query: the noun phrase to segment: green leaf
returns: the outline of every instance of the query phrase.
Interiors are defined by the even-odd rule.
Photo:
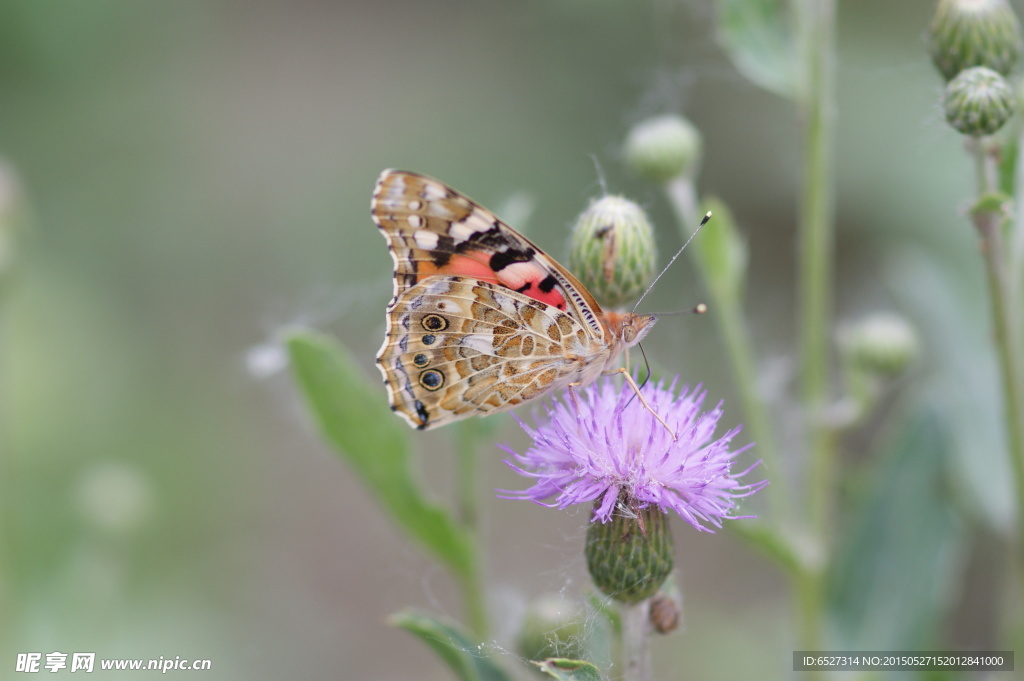
[[[750,519],[742,519],[728,523],[727,528],[742,538],[765,555],[773,559],[791,574],[797,574],[803,567],[801,558],[791,540],[765,523]]]
[[[716,304],[738,305],[741,297],[748,261],[748,252],[745,240],[738,232],[731,212],[726,204],[716,197],[711,196],[702,202],[702,210],[712,212],[712,218],[699,236],[691,243],[697,263],[701,269],[702,276]]]
[[[783,8],[784,0],[716,0],[717,16],[717,39],[739,71],[758,86],[787,98],[794,99],[798,91],[798,70],[796,41]]]
[[[427,500],[409,469],[409,445],[407,429],[388,408],[382,392],[371,390],[354,361],[341,346],[326,336],[306,331],[291,333],[287,343],[294,375],[323,434],[344,457],[384,508],[402,528],[463,578],[475,578],[476,561],[471,536],[441,507]]]
[[[991,213],[1002,216],[1006,213],[1006,208],[1012,201],[1012,196],[1000,192],[989,192],[980,196],[972,206],[970,210],[972,215],[979,213]]]
[[[389,617],[389,624],[404,629],[415,635],[430,647],[449,666],[460,681],[510,681],[506,673],[484,654],[482,645],[471,641],[457,624],[428,614],[413,610],[406,610]]]
[[[963,537],[945,481],[950,436],[938,415],[926,408],[913,419],[882,460],[870,469],[869,486],[863,493],[848,528],[844,530],[829,579],[829,603],[838,640],[829,644],[839,650],[934,650],[937,623],[955,590],[951,588]]]
[[[549,658],[542,661],[536,661],[530,662],[543,672],[561,681],[601,681],[601,675],[596,666],[586,661],[561,658]]]

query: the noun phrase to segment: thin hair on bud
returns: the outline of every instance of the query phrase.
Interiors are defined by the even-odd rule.
[[[596,154],[591,153],[590,156],[595,168],[595,172],[600,186],[602,195],[607,197],[608,193],[608,188],[606,178],[603,169]]]
[[[640,303],[649,293],[657,282],[665,273],[683,252],[705,224],[710,220],[713,214],[709,211],[705,215],[698,226],[664,268],[651,283],[637,301],[632,311],[635,312]]]

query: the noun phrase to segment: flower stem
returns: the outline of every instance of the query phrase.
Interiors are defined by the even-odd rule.
[[[478,521],[477,446],[479,431],[477,420],[465,420],[456,425],[456,487],[456,513],[458,518],[471,532],[476,533]]]
[[[6,389],[12,385],[13,352],[10,348],[11,333],[7,324],[9,312],[5,304],[9,302],[10,282],[0,271],[0,575],[6,575],[10,587],[0,591],[0,609],[9,613],[16,613],[24,606],[19,597],[18,580],[22,579],[24,574],[19,556],[23,557],[24,552],[18,552],[20,536],[16,512],[19,499],[18,460],[13,446],[14,440],[12,433],[13,420],[11,416],[13,405],[12,393]],[[8,641],[16,633],[13,629],[14,618],[0,618],[0,637]]]
[[[621,603],[622,651],[623,681],[648,681],[650,677],[650,653],[649,649],[650,635],[649,613],[650,599],[645,599],[635,604]]]
[[[802,0],[796,3],[804,76],[798,110],[804,124],[804,158],[802,192],[799,219],[799,329],[801,360],[801,398],[807,423],[807,443],[810,466],[808,482],[808,510],[812,540],[819,551],[827,551],[835,475],[835,439],[833,430],[822,416],[829,396],[828,341],[831,321],[834,217],[833,212],[834,175],[832,157],[835,100],[834,69],[835,0]],[[824,616],[824,585],[821,569],[807,565],[800,573],[798,590],[801,643],[804,650],[820,650]]]
[[[476,542],[477,555],[473,565],[469,566],[459,575],[459,581],[466,621],[470,629],[481,641],[488,637],[489,625],[486,608],[486,601],[480,576],[479,557],[479,542]]]
[[[1014,297],[1009,285],[1014,278],[1008,276],[1005,266],[1002,231],[1003,214],[1001,210],[980,208],[972,212],[972,219],[979,236],[981,254],[984,261],[989,292],[993,330],[993,341],[996,346],[1007,431],[1007,439],[1018,501],[1017,563],[1024,567],[1024,504],[1019,500],[1024,500],[1024,404],[1022,400],[1016,354],[1018,346],[1011,302]],[[980,140],[974,140],[972,144],[976,162],[979,198],[993,190],[994,174],[991,170],[994,160]],[[1024,573],[1021,578],[1024,585]]]
[[[805,126],[803,189],[801,200],[799,231],[799,291],[801,370],[801,397],[808,416],[812,467],[811,484],[811,520],[819,537],[827,525],[827,501],[830,497],[832,458],[830,428],[822,417],[828,394],[828,335],[831,323],[833,240],[833,174],[832,153],[834,92],[832,83],[834,18],[833,0],[806,0],[801,3],[806,74],[806,87],[801,105]]]
[[[465,566],[465,570],[458,576],[467,622],[473,632],[482,638],[487,635],[488,623],[484,593],[480,576],[480,542],[478,522],[477,471],[477,444],[479,433],[479,425],[475,419],[458,423],[456,433],[456,516],[474,539],[475,558],[473,565]]]

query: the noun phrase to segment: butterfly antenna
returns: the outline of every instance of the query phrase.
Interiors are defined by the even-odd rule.
[[[712,214],[709,210],[705,215],[699,225],[690,236],[683,245],[671,259],[662,271],[655,278],[640,297],[632,310],[635,312],[640,303],[653,288],[656,283],[665,273],[683,252],[705,224],[710,220]]]
[[[691,314],[705,314],[709,307],[704,303],[699,303],[691,309],[686,310],[666,312],[657,312],[653,313],[656,317]]]

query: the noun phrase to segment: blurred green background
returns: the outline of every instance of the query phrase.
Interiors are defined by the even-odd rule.
[[[801,136],[790,105],[743,80],[716,45],[709,0],[614,2],[608,0],[383,2],[25,0],[0,3],[0,156],[8,166],[1,189],[25,210],[12,261],[0,275],[0,518],[0,678],[12,672],[16,652],[91,651],[104,658],[209,658],[214,679],[447,679],[448,671],[415,639],[386,625],[385,616],[408,604],[459,617],[459,605],[445,574],[399,535],[311,426],[281,360],[277,337],[290,325],[309,325],[333,333],[361,358],[368,381],[380,381],[373,364],[391,291],[390,258],[369,217],[370,191],[380,170],[394,166],[433,175],[491,207],[561,259],[572,219],[601,188],[591,156],[599,161],[610,187],[649,207],[665,262],[682,241],[658,190],[624,171],[618,148],[630,125],[651,114],[681,111],[704,132],[705,157],[699,187],[728,201],[752,247],[748,310],[768,390],[779,389],[794,361],[793,276]],[[839,3],[838,317],[848,319],[881,307],[907,313],[926,337],[925,356],[892,401],[925,396],[947,410],[960,453],[995,455],[981,470],[963,456],[952,463],[968,507],[995,529],[1008,522],[1010,492],[1000,476],[1000,441],[981,266],[962,208],[972,189],[971,167],[937,105],[942,83],[928,62],[923,38],[932,0],[856,0]],[[786,586],[775,568],[725,533],[703,536],[676,522],[676,548],[686,600],[686,632],[654,643],[660,670],[685,669],[687,679],[787,678],[793,646]],[[564,513],[491,497],[490,488],[523,486],[494,451],[483,452],[484,508],[495,645],[509,649],[527,598],[555,590],[576,596],[586,588],[581,546],[587,509]],[[664,318],[644,346],[654,362],[726,400],[726,421],[742,420],[714,323],[709,316]],[[705,296],[684,257],[645,302],[646,312],[689,308]],[[421,469],[442,501],[452,489],[450,432],[421,435]],[[525,444],[512,420],[502,416],[495,439]],[[951,571],[968,566],[969,541],[948,557]]]

